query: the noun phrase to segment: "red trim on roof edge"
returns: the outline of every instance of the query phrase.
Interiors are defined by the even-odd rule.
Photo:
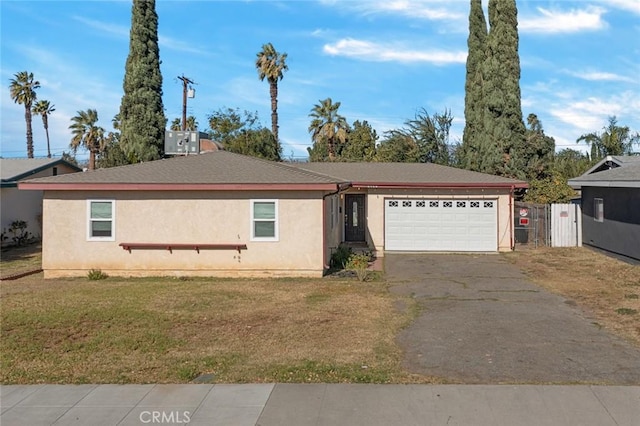
[[[528,188],[529,186],[527,182],[509,183],[478,183],[474,182],[464,183],[438,183],[434,182],[428,183],[403,183],[373,182],[352,182],[352,187],[373,188],[393,189],[398,188],[505,188],[509,189],[513,187],[516,188]]]
[[[213,190],[224,191],[239,191],[262,190],[287,191],[309,191],[336,190],[339,184],[328,184],[324,183],[312,184],[204,184],[124,184],[102,183],[54,183],[20,182],[18,185],[19,189],[26,190],[57,190],[78,191],[85,190],[108,191],[172,191],[177,190],[200,191],[209,191]]]

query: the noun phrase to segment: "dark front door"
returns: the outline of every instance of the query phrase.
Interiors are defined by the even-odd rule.
[[[345,211],[346,215],[345,226],[345,240],[349,242],[361,242],[365,241],[365,230],[366,226],[365,221],[365,194],[346,194],[345,199]]]

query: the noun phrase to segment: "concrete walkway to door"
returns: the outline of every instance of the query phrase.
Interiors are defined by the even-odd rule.
[[[405,366],[413,373],[444,378],[456,383],[482,383],[487,384],[510,383],[583,383],[627,385],[640,385],[640,349],[600,328],[574,304],[533,284],[515,267],[498,254],[386,254],[384,259],[387,278],[394,293],[415,297],[422,310],[417,319],[399,335],[398,340],[405,353]]]

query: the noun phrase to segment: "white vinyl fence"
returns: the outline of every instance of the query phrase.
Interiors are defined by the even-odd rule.
[[[579,204],[551,204],[551,247],[578,247],[582,246],[582,222],[581,208]]]

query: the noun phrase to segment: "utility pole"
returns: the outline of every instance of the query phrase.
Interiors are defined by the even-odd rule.
[[[187,101],[188,85],[195,83],[190,79],[183,75],[176,78],[180,79],[183,83],[183,97],[182,120],[182,131],[186,131],[186,123],[187,115],[186,117],[187,105]],[[193,95],[189,96],[193,98]],[[191,91],[194,89],[190,89]]]

